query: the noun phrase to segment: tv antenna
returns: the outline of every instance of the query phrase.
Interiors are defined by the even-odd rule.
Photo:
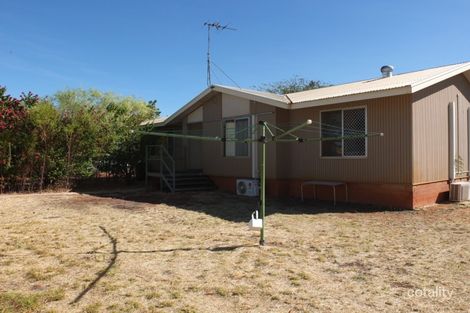
[[[229,25],[222,25],[218,22],[214,22],[210,23],[205,21],[204,26],[207,26],[208,34],[207,60],[207,86],[211,86],[211,73],[210,44],[210,37],[211,29],[213,28],[216,30],[221,30],[219,31],[225,30],[229,30],[236,31],[236,29],[234,28],[229,27]]]

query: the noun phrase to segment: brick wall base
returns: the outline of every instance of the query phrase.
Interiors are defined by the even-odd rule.
[[[413,206],[414,208],[423,206],[435,203],[444,201],[449,199],[449,184],[446,180],[442,182],[438,182],[430,183],[414,186],[413,187]]]
[[[441,201],[447,200],[449,187],[447,182],[439,182],[415,186],[396,184],[378,184],[348,183],[348,201],[352,203],[369,204],[382,206],[390,208],[414,208],[432,204]],[[266,186],[266,192],[268,196],[299,198],[301,197],[300,187],[303,180],[285,180],[267,179]],[[231,177],[210,176],[220,190],[236,193],[236,177]],[[333,200],[333,191],[331,187],[325,186],[316,186],[316,198],[319,200]],[[344,202],[346,199],[346,192],[344,187],[341,186],[336,188],[336,198],[338,202]],[[304,198],[309,199],[313,199],[313,186],[309,185],[304,187]]]

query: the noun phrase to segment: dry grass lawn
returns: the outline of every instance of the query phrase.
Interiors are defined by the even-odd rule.
[[[73,193],[55,193],[35,195],[0,195],[0,312],[298,312],[470,312],[470,210],[464,205],[444,205],[413,211],[356,210],[355,206],[344,206],[334,210],[321,203],[271,202],[268,208],[266,246],[258,247],[258,233],[247,231],[246,223],[256,204],[255,200],[214,192],[170,195],[135,190],[98,196]]]

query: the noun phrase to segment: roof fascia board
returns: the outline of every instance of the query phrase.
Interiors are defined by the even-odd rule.
[[[178,110],[170,116],[164,121],[159,123],[155,123],[154,126],[158,127],[160,126],[164,126],[166,125],[173,120],[182,113],[188,109],[197,102],[204,97],[210,93],[214,88],[209,87],[204,90],[185,105]]]
[[[421,90],[431,86],[445,80],[470,70],[470,64],[466,64],[464,65],[451,71],[433,77],[427,80],[414,84],[412,84],[412,91],[413,93]]]
[[[411,86],[404,86],[397,88],[363,93],[331,98],[295,103],[292,105],[292,109],[299,109],[303,108],[323,106],[335,104],[365,100],[386,97],[401,95],[411,93]]]
[[[291,108],[289,104],[285,102],[276,100],[261,96],[245,92],[242,90],[239,91],[232,89],[219,86],[215,85],[217,86],[214,86],[214,90],[227,94],[234,96],[237,96],[246,99],[264,103],[267,104],[277,107],[287,109]]]

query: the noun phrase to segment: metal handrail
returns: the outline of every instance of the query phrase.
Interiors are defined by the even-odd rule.
[[[145,160],[146,162],[145,168],[146,172],[146,185],[148,184],[148,180],[149,166],[148,161],[159,161],[160,165],[160,186],[163,191],[163,182],[171,192],[175,192],[176,163],[174,159],[168,151],[163,145],[147,145],[145,150],[146,158]],[[157,148],[157,153],[151,155],[149,150],[154,148]],[[169,181],[171,177],[171,182]]]
[[[160,167],[160,172],[166,183],[171,192],[175,192],[175,161],[171,155],[169,153],[164,146],[160,146],[160,159],[161,157],[160,163],[161,169]],[[165,166],[172,178],[172,184],[171,187],[163,172],[163,166],[161,165],[165,165]],[[171,162],[172,168],[169,167],[167,163],[164,159],[163,154],[166,154],[166,156]]]

